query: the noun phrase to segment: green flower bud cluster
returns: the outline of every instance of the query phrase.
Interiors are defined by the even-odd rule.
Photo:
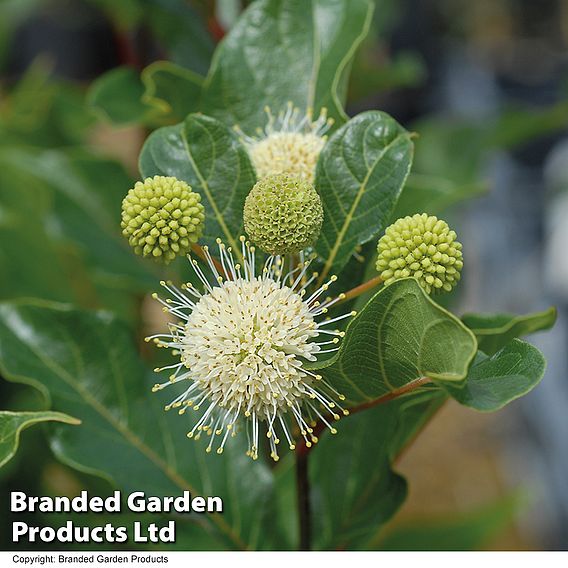
[[[386,285],[400,278],[414,277],[427,292],[442,290],[450,291],[460,278],[460,272],[463,266],[462,245],[456,239],[456,233],[450,229],[446,222],[424,213],[401,218],[387,228],[384,235],[378,242],[378,256],[376,267]]]
[[[284,174],[276,174],[264,177],[255,184],[246,199],[244,209],[244,221],[245,229],[250,239],[263,250],[269,254],[280,255],[299,252],[313,244],[319,236],[323,220],[323,209],[320,197],[312,185],[301,178]]]
[[[136,183],[122,202],[122,220],[121,225],[123,234],[128,240],[136,254],[162,261],[167,264],[177,256],[186,254],[203,233],[205,215],[200,195],[194,192],[188,184],[173,177],[155,176]]]

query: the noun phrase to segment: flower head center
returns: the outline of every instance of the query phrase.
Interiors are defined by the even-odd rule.
[[[250,151],[251,157],[259,179],[272,174],[284,173],[298,177],[313,184],[317,162],[320,153],[325,143],[325,139],[313,133],[283,132],[277,132],[269,135],[262,140],[251,146]]]
[[[285,174],[297,177],[310,183],[314,182],[316,165],[320,154],[326,142],[326,133],[333,123],[333,119],[327,117],[327,110],[322,108],[319,115],[315,120],[311,108],[304,113],[290,103],[276,115],[266,106],[267,123],[263,129],[259,129],[255,136],[245,135],[238,126],[235,127],[247,148],[259,180],[268,175]]]
[[[299,295],[286,286],[279,286],[274,280],[257,278],[249,279],[239,278],[233,281],[226,281],[199,300],[186,323],[181,352],[182,361],[193,373],[202,390],[208,393],[211,400],[231,410],[241,409],[249,413],[255,411],[262,419],[267,417],[266,409],[278,408],[294,403],[305,394],[303,386],[309,376],[302,372],[300,359],[313,359],[320,347],[309,340],[318,335],[313,316]]]

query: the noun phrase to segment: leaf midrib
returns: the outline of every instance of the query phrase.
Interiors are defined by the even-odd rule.
[[[353,219],[356,210],[362,198],[365,193],[368,182],[375,169],[389,149],[402,138],[407,135],[403,133],[399,133],[393,140],[386,145],[374,161],[361,183],[358,191],[340,230],[338,234],[334,245],[326,261],[318,282],[321,284],[329,272],[337,255],[346,233]],[[341,144],[343,147],[343,139]]]
[[[184,125],[181,135],[188,158],[188,159],[192,166],[204,192],[214,212],[217,221],[232,248],[238,253],[239,248],[232,234],[226,224],[223,216],[217,205],[217,204],[210,191],[207,181],[203,176],[192,155],[186,135],[185,128]],[[200,128],[211,138],[209,131],[201,124],[197,121],[194,121],[195,126]],[[215,146],[214,141],[211,146]]]

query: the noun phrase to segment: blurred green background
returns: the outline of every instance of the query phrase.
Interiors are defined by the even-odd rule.
[[[568,263],[568,2],[560,0],[377,0],[373,26],[353,65],[347,110],[350,115],[368,109],[383,109],[417,133],[415,166],[409,184],[431,194],[429,211],[455,220],[467,249],[467,270],[459,295],[451,299],[454,311],[497,311],[526,312],[557,304],[560,320],[553,331],[535,338],[550,363],[546,378],[535,392],[495,416],[479,415],[449,403],[397,466],[410,481],[410,497],[379,545],[384,548],[401,548],[400,534],[412,535],[417,547],[426,538],[429,548],[568,549],[568,380],[567,337]],[[0,300],[29,297],[69,302],[88,308],[108,308],[145,333],[157,316],[146,299],[159,277],[156,267],[133,256],[119,233],[120,201],[138,175],[136,161],[143,140],[154,127],[181,119],[191,93],[184,93],[166,110],[156,105],[147,72],[139,74],[155,61],[170,60],[190,76],[205,75],[215,46],[248,3],[240,0],[0,0]],[[103,494],[111,489],[104,481],[59,464],[48,447],[40,427],[25,432],[18,455],[0,471],[0,496],[4,502],[12,489],[36,494],[74,494],[83,488]],[[42,399],[29,388],[1,381],[0,390],[5,408],[41,409]],[[0,548],[10,549],[9,516],[0,517]],[[29,520],[35,524],[54,522],[39,515]],[[402,200],[399,214],[415,212]]]

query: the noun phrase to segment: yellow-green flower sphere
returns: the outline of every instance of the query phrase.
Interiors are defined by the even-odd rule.
[[[435,217],[423,213],[401,218],[387,228],[384,235],[378,242],[378,256],[376,267],[386,285],[400,278],[414,277],[427,292],[436,291],[450,291],[460,278],[460,272],[463,266],[462,245],[456,240],[457,234],[450,229],[446,222]]]
[[[188,184],[174,177],[155,176],[136,183],[122,202],[122,231],[137,254],[159,260],[167,264],[177,256],[186,254],[203,233],[205,215],[200,195],[194,192]]]
[[[314,244],[320,232],[323,220],[323,209],[320,197],[312,185],[301,178],[285,174],[267,175],[258,181],[247,196],[244,208],[244,223],[247,234],[256,245],[269,254],[280,255],[298,252]]]

